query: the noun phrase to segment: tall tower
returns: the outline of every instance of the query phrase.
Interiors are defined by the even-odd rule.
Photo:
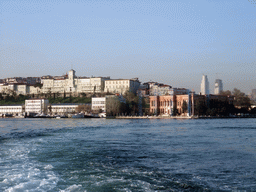
[[[68,73],[68,87],[74,87],[74,82],[75,74],[75,70],[71,69]]]
[[[221,79],[216,79],[215,82],[214,94],[219,95],[223,90],[223,84]]]
[[[202,76],[201,87],[201,94],[204,95],[208,95],[209,93],[209,82],[207,76],[208,75],[204,75]]]

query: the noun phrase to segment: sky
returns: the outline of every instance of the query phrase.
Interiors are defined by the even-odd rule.
[[[236,87],[247,94],[256,88],[256,80],[255,76],[256,66],[255,58],[256,52],[256,0],[111,0],[0,0],[0,79],[11,77],[21,77],[51,75],[65,75],[71,68],[75,70],[77,76],[109,76],[113,79],[120,78],[131,78],[138,77],[141,82],[154,81],[177,87],[187,88],[199,92],[202,76],[207,74],[210,85],[210,92],[213,93],[215,79],[222,79],[224,90],[232,90]]]

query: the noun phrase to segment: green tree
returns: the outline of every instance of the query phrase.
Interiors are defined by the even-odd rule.
[[[109,97],[111,98],[107,98],[106,107],[106,112],[107,116],[115,116],[121,113],[121,104],[118,98],[116,97]]]
[[[234,101],[234,105],[237,106],[243,107],[249,109],[249,108],[251,105],[250,99],[247,95],[246,97],[246,94],[240,91],[239,89],[235,88],[234,89],[232,93],[233,94],[235,98]]]
[[[177,109],[176,105],[174,105],[173,110],[173,116],[175,116],[179,115],[178,109]]]
[[[221,90],[220,95],[228,96],[231,96],[232,94],[230,90],[225,90],[227,91],[222,91]]]
[[[138,103],[139,105],[139,97],[134,94],[133,92],[127,91],[124,95],[125,100],[126,98],[126,103],[128,107],[125,109],[127,110],[126,113],[129,114],[138,114],[139,112]]]

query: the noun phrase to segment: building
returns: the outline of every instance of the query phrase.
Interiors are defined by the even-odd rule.
[[[79,105],[89,105],[91,104],[83,103],[62,103],[60,104],[52,104],[48,106],[48,112],[54,115],[65,115],[75,113],[77,108],[78,108]]]
[[[29,115],[31,113],[47,114],[47,110],[49,103],[50,102],[46,99],[28,99],[30,100],[25,100],[25,112]]]
[[[200,91],[201,95],[206,95],[210,94],[209,87],[209,82],[207,76],[208,75],[204,75],[202,76],[201,87],[201,93]]]
[[[41,82],[43,85],[42,89],[42,93],[71,93],[77,95],[81,93],[100,93],[104,91],[105,81],[110,79],[110,77],[76,77],[75,72],[75,70],[71,69],[68,73],[67,75],[53,77],[48,75],[49,76],[46,76],[42,77]]]
[[[170,95],[172,91],[173,91],[172,86],[163,84],[159,84],[157,83],[153,85],[152,84],[149,91],[149,95],[154,96]]]
[[[91,106],[92,111],[101,110],[103,111],[101,112],[106,112],[106,103],[107,97],[92,97]]]
[[[127,101],[122,97],[124,96],[120,95],[116,94],[118,95],[108,95],[104,97],[92,97],[91,106],[92,111],[102,110],[102,112],[106,113],[107,109],[107,104],[109,99],[111,98],[115,98],[119,100],[120,102],[124,103]]]
[[[114,93],[124,94],[127,91],[132,91],[135,95],[140,86],[140,82],[139,82],[138,78],[134,78],[132,79],[113,79],[105,80],[105,88],[104,90],[105,92]]]
[[[22,115],[24,111],[24,105],[20,104],[18,105],[0,105],[0,116],[2,116],[6,114],[10,114],[18,116],[18,115]]]
[[[252,89],[252,91],[250,97],[252,101],[256,102],[256,89]]]
[[[223,84],[221,79],[216,79],[215,82],[214,94],[219,95],[223,90]]]
[[[151,113],[155,115],[181,115],[190,116],[196,114],[198,114],[201,109],[199,106],[203,107],[204,109],[211,108],[219,108],[226,107],[229,105],[233,105],[234,100],[234,96],[212,95],[198,95],[193,93],[195,92],[190,92],[186,94],[180,94],[156,96],[149,96],[150,102],[150,113]]]

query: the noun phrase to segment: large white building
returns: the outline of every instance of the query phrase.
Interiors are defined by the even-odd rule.
[[[106,103],[107,97],[92,97],[92,99],[91,103],[92,103],[91,107],[93,111],[98,110],[102,110],[102,112],[106,112]]]
[[[100,93],[104,92],[117,93],[123,94],[127,91],[132,91],[130,92],[136,93],[140,85],[138,78],[128,79],[119,79],[111,80],[110,77],[76,77],[75,72],[72,68],[66,75],[58,76],[51,76],[49,75],[41,77],[41,81],[42,87],[36,86],[38,82],[38,78],[27,78],[25,82],[18,79],[10,79],[8,82],[4,81],[0,83],[0,92],[7,93],[16,92],[17,94],[21,94],[25,95],[30,94],[51,94],[55,93],[58,94],[62,94],[66,93],[67,94],[71,93],[74,95],[78,95],[82,93]],[[34,84],[32,85],[27,83],[29,82]]]
[[[68,75],[66,75],[58,77],[54,77],[48,76],[42,77],[41,82],[43,84],[42,91],[44,93],[68,93],[72,92],[73,94],[86,93],[99,93],[104,91],[104,87],[105,81],[106,80],[110,79],[110,77],[77,77],[75,76],[75,72],[72,68],[68,73]]]
[[[110,79],[105,81],[105,87],[104,91],[106,92],[115,93],[123,94],[127,91],[130,91],[134,93],[135,94],[137,90],[138,90],[140,86],[140,82],[139,82],[138,78],[135,78],[131,79]]]
[[[110,98],[114,98],[119,100],[121,102],[125,103],[126,101],[123,97],[122,95],[116,96],[118,95],[108,95],[104,97],[92,97],[91,105],[91,109],[94,111],[96,110],[100,110],[101,108],[102,112],[106,113],[107,107],[107,103]]]
[[[221,79],[216,79],[215,82],[214,94],[219,95],[223,90],[223,84]]]
[[[24,111],[24,105],[20,104],[16,105],[0,105],[0,116],[1,116],[5,114],[19,115],[23,115],[22,114]]]
[[[27,114],[32,113],[47,114],[47,108],[49,104],[49,101],[46,99],[28,99],[30,100],[25,100],[25,111]]]
[[[91,104],[83,103],[62,103],[60,104],[52,104],[48,106],[48,112],[55,115],[65,115],[75,113],[77,108],[78,108],[79,105],[89,105]]]
[[[209,95],[210,94],[209,87],[209,82],[207,76],[208,75],[204,75],[202,76],[201,87],[201,93],[200,91],[201,95]]]

